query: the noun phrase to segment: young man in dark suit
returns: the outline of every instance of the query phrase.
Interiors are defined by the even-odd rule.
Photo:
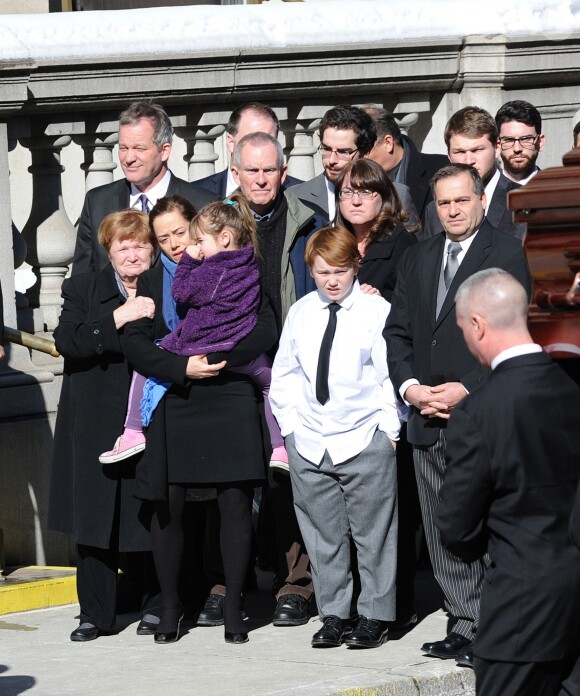
[[[481,559],[467,565],[444,549],[433,521],[433,513],[438,501],[439,489],[445,473],[446,425],[450,414],[460,401],[486,377],[486,372],[470,353],[455,321],[455,292],[461,282],[481,269],[498,266],[508,270],[530,290],[531,280],[521,243],[516,239],[497,231],[484,217],[486,198],[482,182],[475,168],[464,163],[443,168],[432,179],[434,201],[444,233],[407,250],[400,263],[391,310],[385,329],[390,377],[401,398],[410,406],[407,436],[412,446],[425,534],[435,575],[445,595],[447,609],[451,618],[450,633],[445,639],[424,645],[422,649],[428,654],[442,659],[453,658],[469,663],[470,656],[462,657],[473,641],[479,618],[479,596],[484,567]]]
[[[445,547],[468,563],[475,562],[487,551],[490,557],[481,594],[481,617],[474,647],[477,696],[508,696],[578,694],[566,680],[580,655],[580,553],[569,538],[568,529],[580,471],[580,387],[532,340],[527,327],[528,300],[525,289],[509,273],[493,267],[479,272],[463,282],[456,295],[457,323],[473,356],[492,373],[488,380],[465,399],[451,414],[447,435],[447,469],[435,518]]]
[[[446,125],[444,136],[450,162],[468,164],[476,169],[485,186],[486,200],[485,214],[488,221],[500,231],[523,240],[526,229],[525,224],[514,223],[512,213],[507,207],[507,193],[520,186],[504,175],[497,166],[497,159],[500,155],[499,133],[495,120],[486,110],[476,107],[470,106],[462,109],[453,114]],[[418,235],[420,240],[426,239],[439,233],[442,229],[434,203],[429,203],[425,213],[424,228]]]
[[[256,102],[251,102],[239,106],[231,114],[226,127],[226,145],[230,158],[233,153],[235,146],[246,135],[256,132],[263,132],[277,139],[279,131],[279,121],[277,115],[270,106]],[[230,167],[226,169],[196,181],[197,185],[215,194],[221,198],[225,198],[238,188]],[[284,184],[286,188],[303,182],[299,179],[287,175]]]
[[[166,196],[181,195],[199,209],[217,197],[191,183],[175,177],[168,168],[168,162],[173,134],[173,129],[168,115],[160,105],[144,101],[131,104],[119,117],[119,159],[125,178],[90,190],[86,195],[78,226],[77,238],[73,260],[72,274],[101,270],[110,262],[106,253],[98,242],[98,228],[107,214],[129,208],[136,208],[149,213],[158,199]]]

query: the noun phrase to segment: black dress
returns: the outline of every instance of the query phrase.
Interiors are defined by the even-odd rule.
[[[165,500],[167,483],[185,483],[193,485],[205,485],[238,481],[260,481],[265,475],[261,432],[255,388],[248,378],[223,369],[218,376],[202,380],[188,380],[185,376],[187,358],[173,354],[158,347],[153,341],[169,333],[162,316],[163,294],[163,267],[160,263],[139,277],[138,294],[151,297],[156,303],[155,320],[143,319],[128,325],[123,344],[126,355],[142,374],[170,381],[174,384],[157,408],[147,434],[147,449],[138,467],[139,495],[144,499]],[[213,364],[225,358],[233,367],[245,364],[270,349],[277,339],[274,317],[269,304],[263,301],[257,325],[250,335],[229,352],[207,356]]]

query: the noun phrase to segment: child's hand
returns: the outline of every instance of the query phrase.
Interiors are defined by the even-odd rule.
[[[185,250],[186,252],[191,258],[198,259],[198,260],[202,258],[201,253],[201,249],[197,244],[193,244],[188,246],[187,246]]]

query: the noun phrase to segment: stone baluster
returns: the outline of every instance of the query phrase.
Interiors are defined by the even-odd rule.
[[[67,215],[63,202],[61,176],[63,168],[60,162],[60,150],[71,142],[71,137],[67,135],[44,135],[22,139],[22,144],[30,149],[32,164],[29,169],[33,179],[33,196],[30,216],[22,231],[23,236],[28,246],[27,260],[37,277],[37,283],[27,292],[31,306],[35,307],[34,314],[34,332],[52,332],[57,325],[61,304],[61,285],[73,256],[76,237],[75,229]]]
[[[225,131],[225,125],[219,125],[201,126],[199,125],[194,127],[186,126],[180,126],[175,128],[175,133],[185,141],[187,149],[187,154],[183,157],[188,167],[188,181],[194,181],[209,176],[215,173],[215,163],[219,158],[215,151],[215,142]]]
[[[118,141],[118,131],[113,132],[98,132],[73,136],[73,141],[82,147],[84,154],[84,162],[80,167],[85,173],[85,192],[99,186],[113,182],[113,173],[117,166],[113,159],[113,150]]]
[[[299,118],[282,122],[281,126],[287,142],[292,145],[286,148],[289,174],[305,181],[312,179],[316,174],[315,162],[314,158],[317,154],[317,147],[314,141],[314,134],[320,122],[320,117],[313,117],[309,114],[302,116],[302,113]]]

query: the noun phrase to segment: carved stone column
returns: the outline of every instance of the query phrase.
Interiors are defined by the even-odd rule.
[[[215,173],[215,163],[219,158],[215,151],[215,142],[225,131],[225,125],[216,125],[214,126],[200,126],[192,127],[184,126],[175,128],[175,133],[185,141],[187,148],[187,154],[183,157],[188,166],[188,181],[194,181],[209,176]]]
[[[32,165],[28,168],[33,178],[33,198],[30,216],[22,231],[23,236],[28,246],[27,262],[31,265],[38,281],[27,293],[31,306],[38,308],[34,312],[34,330],[51,332],[57,325],[61,304],[61,285],[73,256],[76,237],[75,228],[68,217],[63,204],[61,176],[63,168],[60,162],[60,150],[71,142],[71,137],[67,135],[45,136],[22,139],[22,144],[31,150]]]
[[[117,166],[113,159],[113,150],[118,141],[118,132],[95,133],[73,136],[74,142],[81,146],[84,153],[84,162],[80,167],[85,173],[85,191],[88,191],[98,186],[113,182],[113,173]]]
[[[305,117],[290,121],[286,121],[281,124],[282,129],[286,137],[286,141],[292,144],[287,155],[288,161],[288,173],[293,176],[306,181],[314,177],[316,174],[314,158],[317,153],[317,147],[314,142],[314,134],[320,122],[320,118],[313,118]]]

